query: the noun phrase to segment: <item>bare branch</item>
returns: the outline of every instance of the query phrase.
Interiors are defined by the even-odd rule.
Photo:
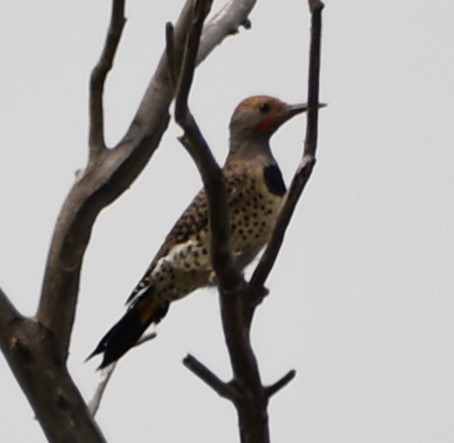
[[[178,79],[175,106],[175,119],[184,131],[184,135],[179,139],[195,161],[201,175],[207,197],[209,217],[211,232],[211,252],[213,267],[219,280],[221,287],[231,290],[239,285],[243,280],[241,275],[234,267],[229,247],[230,229],[229,214],[227,204],[227,193],[221,169],[215,159],[188,107],[188,97],[192,83],[195,64],[203,22],[209,9],[208,4],[204,6],[201,0],[196,5],[193,24],[188,37],[180,73],[173,76]],[[172,43],[168,42],[169,46],[168,52],[173,58]],[[176,61],[172,60],[171,65],[177,66]]]
[[[279,216],[271,239],[250,281],[250,287],[255,291],[263,286],[275,262],[283,241],[285,233],[300,197],[310,177],[316,161],[315,158],[317,143],[318,126],[319,92],[320,56],[321,48],[321,12],[324,4],[316,0],[308,0],[311,13],[311,32],[308,89],[308,110],[306,130],[306,137],[304,147],[303,157],[291,184],[285,204]]]
[[[144,344],[156,338],[157,336],[156,332],[151,332],[146,334],[145,334],[135,343],[134,347],[136,347]]]
[[[42,428],[49,442],[56,443],[64,442],[71,443],[85,442],[90,443],[107,443],[97,426],[92,420],[83,398],[71,378],[61,357],[53,335],[36,321],[25,318],[18,318],[1,329],[0,342],[4,355],[25,395],[29,401]],[[6,307],[1,303],[1,308]]]
[[[110,365],[104,368],[98,372],[98,381],[94,393],[91,398],[88,402],[87,406],[89,410],[92,417],[96,417],[95,416],[98,410],[104,393],[108,383],[116,367],[117,363],[116,361]]]
[[[231,384],[224,382],[202,363],[190,354],[188,354],[183,360],[183,364],[192,372],[214,390],[220,396],[231,400],[238,396],[238,394]]]
[[[149,115],[155,108],[167,110],[175,91],[168,79],[168,69],[165,55],[161,60],[157,69],[147,89],[132,123],[120,145],[140,135],[144,136],[151,133],[154,129],[154,123]],[[200,41],[196,65],[202,63],[215,47],[240,26],[249,23],[248,15],[256,4],[256,0],[229,0],[204,28]],[[193,4],[193,0],[187,0],[176,26],[173,37],[175,53],[175,60],[182,60],[182,50],[187,34],[187,30],[190,24],[183,19],[190,19]]]
[[[3,334],[10,323],[18,319],[22,318],[21,314],[19,313],[6,295],[0,287],[0,343],[3,348],[3,343],[2,338]]]
[[[247,17],[255,5],[257,0],[231,0],[205,25],[202,39],[202,43],[200,46],[197,59],[197,64],[202,62],[213,48],[218,45],[224,40],[226,36],[237,33],[240,26],[244,26],[246,29],[250,29],[250,23]]]
[[[124,15],[125,0],[113,0],[110,23],[102,53],[98,62],[92,71],[90,82],[90,95],[89,99],[90,103],[89,107],[90,115],[89,141],[90,155],[90,160],[97,156],[106,148],[104,136],[104,122],[103,99],[104,86],[107,75],[112,67],[114,58],[122,33],[126,19]]]
[[[178,78],[177,90],[175,92],[176,96],[175,101],[175,118],[178,123],[182,125],[185,116],[189,113],[187,102],[194,75],[197,55],[203,27],[203,23],[211,8],[212,0],[195,0],[194,10],[192,24],[189,31],[184,49],[183,60],[182,66]]]
[[[98,410],[104,393],[108,383],[118,363],[119,362],[115,362],[110,365],[106,367],[99,371],[99,378],[94,392],[91,398],[88,403],[88,408],[92,417],[94,417]],[[155,338],[158,335],[154,332],[150,332],[152,333],[145,334],[135,343],[134,347],[139,346]]]
[[[273,384],[265,388],[265,391],[268,398],[272,397],[275,394],[280,390],[286,386],[289,382],[293,380],[296,375],[296,371],[291,369],[288,373],[283,376],[283,377]]]
[[[229,214],[227,204],[227,195],[223,175],[201,133],[188,107],[188,97],[192,82],[202,18],[196,7],[194,23],[189,35],[180,73],[176,95],[175,119],[185,132],[180,139],[195,161],[201,174],[207,196],[211,235],[212,264],[219,280],[221,313],[224,332],[234,375],[231,385],[235,387],[235,397],[226,390],[226,384],[221,381],[200,362],[191,357],[185,361],[190,364],[191,369],[220,395],[229,398],[237,408],[240,425],[241,441],[268,443],[269,439],[266,404],[268,400],[262,385],[256,359],[251,346],[249,335],[243,324],[243,311],[244,281],[241,275],[233,265],[229,244],[230,230]],[[171,44],[167,54],[172,54]]]
[[[269,433],[267,423],[267,403],[270,397],[283,387],[295,376],[295,372],[291,371],[274,384],[267,388],[262,386],[256,360],[250,345],[249,332],[256,305],[247,303],[242,306],[238,301],[238,292],[229,296],[221,293],[221,302],[224,330],[235,376],[241,386],[247,387],[246,391],[248,395],[235,402],[238,411],[241,438],[241,442],[269,442]],[[311,47],[309,65],[309,106],[308,125],[302,162],[294,178],[284,207],[279,217],[271,239],[260,262],[253,275],[243,298],[247,300],[253,297],[257,304],[266,292],[263,286],[273,266],[282,243],[285,232],[297,202],[311,174],[315,161],[317,133],[318,99],[318,80],[320,61],[321,13],[322,7],[311,9],[312,24]],[[238,327],[239,319],[242,319],[242,327]],[[241,307],[244,312],[238,312]]]
[[[168,70],[169,80],[171,86],[176,92],[177,86],[177,77],[176,79],[177,71],[175,66],[176,60],[175,61],[174,40],[174,28],[172,22],[166,22],[166,53]]]
[[[320,74],[321,46],[321,34],[322,22],[321,15],[324,5],[320,0],[309,0],[309,6],[311,13],[311,31],[310,56],[308,83],[308,111],[304,152],[304,157],[311,157],[315,159],[317,145],[318,131],[319,88]],[[311,159],[306,160],[309,164]]]
[[[19,320],[24,320],[23,316],[17,311],[15,307],[1,288],[0,289],[0,348],[4,354],[7,359],[10,351],[12,347],[14,347],[15,340],[11,332],[12,325]]]
[[[260,378],[257,362],[250,343],[249,335],[243,324],[243,310],[244,280],[233,264],[229,243],[230,233],[229,211],[227,205],[227,194],[222,171],[216,162],[189,109],[187,101],[192,83],[198,44],[203,18],[202,8],[195,7],[194,20],[189,34],[179,75],[174,75],[178,77],[175,108],[175,119],[184,131],[181,141],[193,158],[201,174],[207,196],[211,236],[211,258],[213,267],[219,280],[221,313],[224,332],[234,375],[231,385],[235,387],[235,396],[225,390],[228,386],[198,361],[191,357],[185,359],[186,365],[219,394],[230,399],[237,408],[240,425],[241,441],[268,443],[269,439],[266,408],[267,400]],[[172,43],[170,42],[167,53],[173,58]],[[178,65],[172,60],[173,67]]]
[[[302,165],[295,175],[289,189],[286,201],[278,217],[271,239],[266,248],[264,253],[255,269],[250,281],[250,287],[254,290],[260,291],[269,275],[274,265],[283,242],[285,234],[297,204],[306,184],[310,177],[313,168],[315,164],[315,158],[304,157]]]

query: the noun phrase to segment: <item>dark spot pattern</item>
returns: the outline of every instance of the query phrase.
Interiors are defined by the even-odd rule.
[[[166,302],[181,298],[200,286],[209,285],[212,272],[209,248],[209,231],[207,205],[204,191],[202,190],[183,214],[173,228],[141,281],[133,293],[143,292],[148,287],[153,287],[152,296],[154,300]],[[273,165],[266,168],[253,171],[226,171],[226,183],[229,201],[231,228],[231,243],[235,258],[241,269],[251,262],[268,241],[283,200],[285,189],[279,169]]]

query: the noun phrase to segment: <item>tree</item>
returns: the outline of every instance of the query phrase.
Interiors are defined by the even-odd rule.
[[[317,124],[321,2],[309,1],[313,16],[310,71],[309,76],[309,114],[304,156],[290,189],[288,200],[283,210],[273,238],[250,281],[246,283],[231,265],[228,243],[228,220],[222,176],[187,106],[187,102],[196,63],[200,63],[217,44],[241,24],[247,24],[247,17],[255,2],[231,1],[201,30],[211,5],[210,1],[187,1],[176,25],[167,27],[167,48],[127,132],[114,148],[108,149],[105,142],[103,99],[104,84],[113,61],[125,21],[125,1],[113,0],[111,21],[102,54],[92,73],[90,84],[90,105],[89,156],[86,168],[80,172],[64,204],[56,225],[48,257],[37,315],[31,319],[21,315],[4,293],[0,291],[0,344],[8,362],[32,406],[49,441],[79,441],[94,442],[105,441],[66,367],[70,339],[74,321],[82,263],[94,223],[101,210],[114,201],[129,187],[151,158],[169,122],[168,108],[176,93],[176,119],[185,131],[183,142],[197,163],[209,197],[210,216],[213,232],[213,264],[219,279],[222,318],[234,376],[232,382],[224,383],[193,356],[186,357],[185,364],[219,394],[234,402],[238,412],[242,442],[268,442],[267,406],[269,398],[293,378],[293,370],[269,387],[262,385],[256,360],[249,341],[249,332],[255,309],[265,294],[264,284],[277,256],[285,231],[296,204],[315,163]]]

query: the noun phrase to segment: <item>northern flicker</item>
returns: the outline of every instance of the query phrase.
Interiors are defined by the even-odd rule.
[[[241,271],[252,261],[269,240],[279,212],[286,196],[286,187],[280,170],[270,148],[269,139],[283,123],[308,108],[305,104],[289,105],[275,98],[267,96],[254,96],[244,100],[236,107],[230,122],[230,148],[223,170],[227,191],[231,230],[231,250],[237,267]],[[150,324],[157,323],[166,315],[170,303],[187,295],[198,288],[210,285],[214,281],[213,271],[210,260],[210,236],[206,195],[203,188],[183,213],[170,232],[142,278],[132,292],[127,301],[128,308],[126,313],[104,336],[90,357],[103,352],[102,368],[117,360],[133,346]]]

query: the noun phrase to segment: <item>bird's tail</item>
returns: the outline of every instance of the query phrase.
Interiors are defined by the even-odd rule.
[[[142,296],[125,314],[105,335],[101,340],[93,352],[88,356],[87,361],[96,355],[103,353],[103,359],[101,364],[98,369],[102,369],[117,360],[127,352],[137,341],[151,323],[158,323],[166,314],[169,308],[169,302],[163,302],[159,303],[153,302],[148,296]]]

